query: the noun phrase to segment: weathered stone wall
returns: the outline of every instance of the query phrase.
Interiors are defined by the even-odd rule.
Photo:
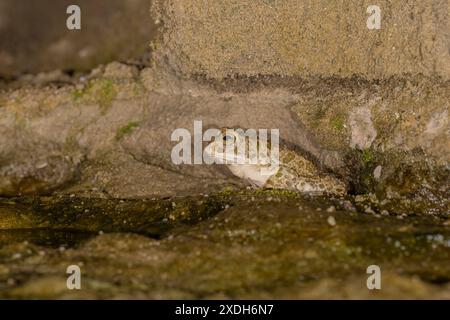
[[[391,0],[369,1],[341,0],[337,1],[321,0],[308,1],[302,0],[238,0],[216,1],[190,0],[159,0],[155,6],[155,12],[159,12],[159,19],[163,20],[166,30],[163,34],[163,54],[175,69],[186,75],[203,74],[211,78],[221,78],[234,75],[262,75],[320,76],[329,77],[334,76],[347,77],[357,74],[370,79],[409,74],[437,75],[450,80],[450,6],[448,0]],[[381,10],[381,30],[368,30],[366,23],[368,18],[367,7],[372,4],[378,5]]]
[[[101,196],[105,194],[121,198],[185,195],[220,191],[224,187],[243,187],[244,183],[222,166],[196,165],[174,165],[171,160],[171,152],[176,143],[169,138],[176,128],[185,128],[192,133],[194,120],[202,120],[204,129],[226,127],[251,128],[278,128],[283,140],[310,154],[326,167],[338,173],[353,186],[352,192],[360,194],[376,193],[388,210],[394,212],[420,213],[448,212],[448,161],[450,155],[448,109],[450,91],[447,83],[432,82],[423,76],[408,80],[394,79],[379,82],[334,80],[256,87],[247,92],[235,92],[226,84],[227,91],[218,90],[192,80],[183,80],[151,68],[138,72],[135,67],[114,63],[94,71],[90,80],[83,84],[58,88],[25,88],[0,94],[0,196],[58,192],[79,193]],[[399,206],[398,198],[407,199],[403,207]]]
[[[52,71],[56,69],[71,70],[90,70],[99,64],[117,60],[137,59],[144,55],[149,47],[149,43],[155,34],[155,27],[149,16],[151,0],[29,0],[25,1],[4,0],[0,1],[0,77],[18,76],[22,73],[36,73],[44,71]],[[81,10],[81,30],[68,30],[66,26],[66,20],[69,16],[66,12],[67,7],[72,4],[80,5]]]

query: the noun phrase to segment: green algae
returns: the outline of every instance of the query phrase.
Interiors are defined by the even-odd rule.
[[[113,101],[117,95],[117,91],[113,82],[109,79],[104,79],[100,78],[91,80],[85,85],[80,89],[76,89],[71,93],[72,100],[76,103],[97,103],[103,116],[107,112]]]
[[[72,92],[71,97],[74,102],[78,102],[81,101],[84,95],[84,90],[80,89],[77,89]]]
[[[448,199],[450,198],[449,184],[450,178],[450,172],[447,166],[438,164],[430,160],[419,149],[411,152],[399,151],[387,151],[382,153],[373,148],[364,150],[355,149],[347,153],[346,162],[351,173],[350,180],[352,188],[351,193],[356,194],[365,199],[364,207],[359,209],[375,208],[379,211],[386,210],[390,212],[401,214],[448,214],[450,210]],[[374,170],[379,166],[381,170],[380,178],[375,177]]]
[[[117,94],[112,81],[105,79],[107,80],[103,80],[99,83],[98,92],[99,94],[97,98],[97,101],[100,107],[102,114],[105,114],[108,109],[112,103]]]
[[[121,140],[124,136],[131,133],[135,129],[139,127],[141,123],[139,122],[134,121],[130,122],[124,126],[121,127],[117,130],[115,138],[117,141]]]
[[[332,126],[336,131],[341,132],[344,130],[345,126],[345,119],[341,116],[336,116],[330,120]]]

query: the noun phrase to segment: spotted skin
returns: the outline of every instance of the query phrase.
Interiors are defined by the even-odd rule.
[[[225,163],[234,175],[246,180],[251,184],[258,187],[290,190],[305,193],[319,195],[325,194],[336,195],[345,195],[347,188],[345,183],[333,175],[322,171],[310,160],[298,153],[282,145],[279,145],[279,160],[278,169],[269,175],[262,176],[259,171],[263,168],[267,169],[274,160],[271,157],[271,143],[261,140],[257,137],[257,148],[264,147],[269,151],[265,157],[259,157],[257,164],[233,164]],[[245,143],[245,153],[248,158],[254,157],[258,153],[249,151],[250,138],[241,132],[231,129],[223,128],[213,141],[207,146],[205,150],[208,155],[216,159],[232,158],[237,152],[240,147]],[[232,148],[225,147],[231,144]]]
[[[294,190],[303,193],[324,194],[346,195],[346,184],[334,176],[323,172],[311,161],[289,149],[283,148],[281,145],[280,150],[280,167],[277,173],[269,178],[264,187],[268,188]]]

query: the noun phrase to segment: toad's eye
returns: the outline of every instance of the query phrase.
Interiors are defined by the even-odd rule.
[[[226,135],[223,137],[223,141],[228,142],[233,142],[234,140],[234,136],[230,135]]]

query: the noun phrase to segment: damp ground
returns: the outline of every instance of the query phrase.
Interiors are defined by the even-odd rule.
[[[286,299],[311,298],[450,298],[450,221],[448,215],[398,214],[376,209],[368,210],[352,197],[341,199],[302,196],[287,192],[246,190],[241,192],[227,191],[215,194],[178,198],[156,199],[107,199],[67,196],[16,198],[2,199],[0,206],[0,213],[3,218],[0,233],[0,298],[147,298],[154,299],[241,298]],[[66,284],[68,265],[79,265],[82,276],[82,290],[68,290]],[[381,268],[381,290],[367,290],[367,267],[374,264]]]

